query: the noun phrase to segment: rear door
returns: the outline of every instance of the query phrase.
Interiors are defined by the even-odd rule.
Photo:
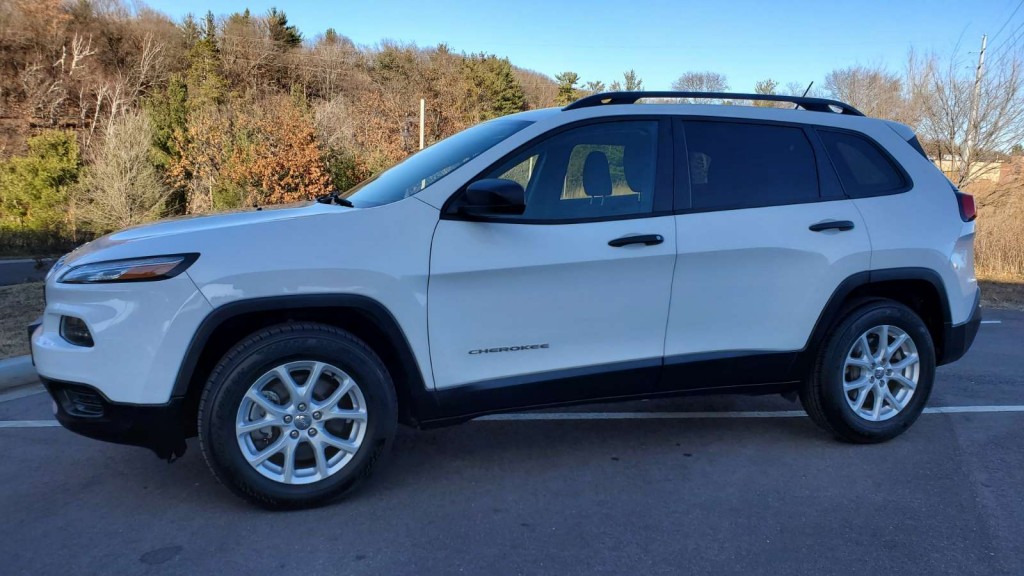
[[[671,210],[672,196],[670,123],[667,119],[629,118],[576,124],[525,146],[477,177],[514,179],[525,187],[527,209],[523,215],[470,220],[457,215],[458,193],[438,225],[433,239],[428,297],[428,319],[432,363],[437,389],[470,384],[497,387],[621,371],[630,371],[630,377],[613,385],[624,393],[655,385],[660,370],[675,254],[675,224]],[[606,395],[593,381],[584,379],[571,397]],[[638,236],[647,236],[648,242],[632,241]]]
[[[854,203],[845,197],[814,132],[799,125],[755,121],[687,119],[676,124],[682,141],[677,144],[677,205],[683,207],[676,217],[678,253],[666,341],[666,376],[669,387],[694,388],[718,384],[766,383],[786,378],[791,352],[803,349],[817,320],[834,290],[847,276],[869,269],[871,250],[867,230]],[[697,378],[686,369],[693,361],[730,358],[725,372],[703,372]],[[751,371],[739,360],[745,357],[757,359]]]

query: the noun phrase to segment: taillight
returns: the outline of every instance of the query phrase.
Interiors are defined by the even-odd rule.
[[[957,199],[961,219],[965,222],[973,221],[977,215],[976,207],[974,198],[972,195],[964,193],[958,190],[955,190],[955,194]]]

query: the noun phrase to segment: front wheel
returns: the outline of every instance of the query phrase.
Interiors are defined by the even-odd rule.
[[[271,508],[297,508],[323,504],[346,493],[367,477],[391,444],[397,425],[397,402],[389,373],[375,353],[352,334],[331,326],[312,323],[289,323],[263,329],[234,346],[214,369],[201,399],[199,429],[202,451],[214,475],[237,494],[253,502]]]
[[[933,342],[925,324],[913,310],[895,301],[878,300],[863,304],[849,312],[831,331],[820,351],[811,374],[801,389],[800,396],[804,408],[815,423],[841,440],[858,443],[882,442],[899,435],[913,424],[922,412],[932,389],[936,363]]]

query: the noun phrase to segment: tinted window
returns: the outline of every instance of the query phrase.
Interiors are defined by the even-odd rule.
[[[497,119],[477,125],[434,144],[379,174],[367,180],[348,191],[345,196],[358,207],[373,207],[396,201],[415,194],[437,181],[480,154],[532,123],[528,121],[505,119]]]
[[[598,123],[568,130],[555,135],[515,155],[495,169],[483,174],[479,178],[502,178],[515,180],[525,187],[527,204],[525,213],[517,218],[532,220],[572,220],[640,214],[652,211],[655,185],[658,127],[658,122],[653,120]]]
[[[789,204],[812,201],[819,198],[817,172],[813,150],[802,129],[793,127],[725,122],[688,121],[684,123],[691,189],[692,209],[726,209]]]
[[[819,134],[838,173],[845,191],[851,197],[863,197],[889,193],[901,190],[906,187],[906,181],[900,172],[875,144],[864,138],[850,133],[819,130]]]

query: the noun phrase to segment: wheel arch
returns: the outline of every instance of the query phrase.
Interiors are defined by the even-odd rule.
[[[367,296],[346,294],[313,294],[266,297],[232,302],[214,309],[202,322],[192,338],[178,370],[171,397],[183,399],[183,416],[187,436],[194,436],[200,398],[207,379],[219,359],[242,338],[264,327],[291,321],[313,321],[331,325],[348,331],[363,340],[379,355],[391,374],[398,398],[400,422],[416,425],[419,404],[432,398],[426,391],[424,380],[411,347],[399,323],[383,304]]]
[[[847,278],[836,288],[819,317],[805,346],[800,363],[796,368],[803,375],[809,367],[810,359],[814,357],[830,328],[854,306],[873,299],[887,299],[899,302],[914,310],[923,320],[933,340],[938,364],[943,364],[946,333],[951,325],[951,311],[946,290],[939,274],[932,269],[907,267],[859,272]]]

